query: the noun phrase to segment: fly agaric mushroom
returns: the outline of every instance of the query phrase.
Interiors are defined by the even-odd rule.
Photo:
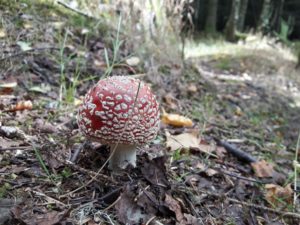
[[[92,88],[87,93],[82,104],[79,109],[78,118],[79,129],[90,139],[110,146],[111,151],[115,150],[109,161],[109,168],[112,170],[124,169],[129,165],[136,166],[136,147],[146,144],[156,137],[159,127],[159,106],[155,96],[147,85],[141,81],[127,76],[115,76],[101,80]]]

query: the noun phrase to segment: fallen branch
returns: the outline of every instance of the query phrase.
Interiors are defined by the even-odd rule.
[[[233,155],[240,160],[244,161],[248,163],[258,162],[256,161],[258,160],[249,154],[239,149],[235,146],[225,141],[219,140],[219,139],[214,137],[214,139],[217,143],[219,145],[224,147],[227,151],[228,152]]]
[[[20,56],[30,53],[41,51],[50,50],[55,50],[57,51],[61,49],[54,47],[45,47],[43,48],[38,48],[30,49],[25,51],[21,51],[14,54],[8,55],[1,58],[0,57],[0,62],[5,60],[9,60],[8,59]]]
[[[197,189],[196,191],[195,188],[190,188],[185,186],[185,187],[182,186],[180,187],[188,191],[200,192],[209,196],[216,197],[220,199],[224,199],[230,202],[244,206],[257,209],[259,210],[266,211],[279,215],[282,217],[287,217],[291,218],[300,219],[300,214],[298,213],[290,212],[286,212],[274,209],[264,206],[258,205],[253,203],[245,202],[232,198],[229,197],[225,194],[220,194],[213,192],[215,193],[205,190]]]

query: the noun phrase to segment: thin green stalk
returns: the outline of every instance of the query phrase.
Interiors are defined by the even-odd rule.
[[[47,175],[49,179],[51,179],[51,175],[43,160],[39,151],[33,144],[32,146],[33,148],[36,156],[39,162],[39,163],[44,171]]]
[[[60,48],[60,89],[59,98],[59,102],[62,102],[62,97],[64,94],[66,90],[66,80],[64,72],[65,72],[65,68],[64,53],[65,46],[68,36],[68,29],[65,34],[63,42]]]
[[[296,146],[295,154],[295,158],[293,163],[294,169],[294,207],[295,209],[297,198],[297,191],[298,175],[298,169],[300,166],[299,162],[298,161],[299,148],[300,140],[300,132],[299,130],[298,138]]]

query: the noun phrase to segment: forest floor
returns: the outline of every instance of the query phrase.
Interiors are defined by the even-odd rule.
[[[183,225],[208,224],[254,224],[300,224],[299,190],[300,184],[294,181],[298,172],[294,170],[296,145],[299,133],[300,113],[299,71],[294,70],[296,62],[283,54],[273,46],[268,49],[259,49],[234,46],[242,49],[242,54],[229,52],[189,57],[183,66],[173,63],[157,65],[156,75],[149,74],[143,63],[132,57],[135,53],[126,37],[119,54],[125,61],[113,68],[111,75],[138,75],[151,84],[163,109],[169,113],[174,113],[192,119],[193,127],[177,127],[162,123],[158,136],[152,144],[139,148],[137,168],[129,168],[118,174],[112,174],[107,167],[101,168],[109,156],[108,148],[98,143],[90,142],[86,144],[76,163],[71,163],[68,159],[85,140],[76,123],[77,108],[86,92],[108,69],[105,57],[105,48],[109,58],[113,58],[113,42],[116,38],[116,32],[109,28],[81,15],[69,12],[45,3],[33,4],[17,4],[7,1],[0,1],[0,13],[2,20],[0,31],[1,54],[0,66],[0,224],[37,224],[41,225],[60,224],[179,224]]]

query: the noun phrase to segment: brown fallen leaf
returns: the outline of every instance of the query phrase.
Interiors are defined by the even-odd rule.
[[[21,199],[15,199],[1,198],[0,201],[0,224],[7,224],[7,222],[10,218],[11,220],[11,208],[13,208],[13,207],[21,202]]]
[[[226,149],[222,146],[217,146],[216,149],[216,155],[219,157],[217,158],[223,159],[227,153]]]
[[[265,187],[266,191],[265,196],[266,200],[272,205],[277,207],[281,206],[282,207],[286,206],[288,204],[292,204],[293,200],[293,191],[290,184],[284,187],[274,184],[266,184]]]
[[[116,203],[115,207],[116,211],[116,214],[119,220],[120,221],[125,224],[137,224],[143,221],[145,223],[152,216],[150,216],[146,214],[142,211],[141,207],[138,206],[137,202],[134,201],[135,197],[133,190],[131,190],[131,187],[127,186],[124,191],[120,196],[120,200]]]
[[[266,160],[262,160],[260,161],[251,163],[251,165],[254,171],[256,176],[260,178],[263,178],[272,177],[274,173],[273,165],[272,164],[265,161]]]
[[[67,210],[61,210],[60,212],[56,211],[50,211],[44,214],[39,213],[34,213],[31,208],[27,206],[25,202],[19,205],[15,206],[11,211],[14,219],[15,219],[23,224],[32,224],[47,225],[51,225],[58,224],[65,216],[67,212]]]
[[[197,92],[198,90],[196,85],[192,83],[193,84],[190,84],[187,88],[188,92],[192,93],[192,94]]]
[[[17,86],[18,85],[16,79],[14,77],[10,76],[4,80],[3,79],[0,83],[0,95],[7,95],[12,93]]]
[[[149,181],[151,183],[155,185],[158,185],[167,187],[169,186],[169,182],[167,178],[166,171],[166,167],[165,165],[166,161],[166,157],[162,156],[160,157],[155,158],[148,162],[144,162],[142,167],[141,170],[142,173],[145,179]]]
[[[215,170],[211,168],[208,168],[208,166],[200,162],[197,162],[194,166],[193,164],[193,168],[199,169],[199,170],[203,171],[206,175],[210,177],[215,175],[218,174],[218,171]]]
[[[169,209],[175,213],[176,219],[176,220],[180,222],[180,220],[181,222],[184,218],[181,207],[178,201],[176,200],[171,196],[167,194],[165,196],[165,204]]]
[[[192,127],[193,125],[193,124],[192,120],[186,117],[176,114],[171,114],[164,112],[163,112],[161,120],[164,123],[168,125],[172,125],[178,127]]]
[[[181,222],[177,224],[180,225],[199,225],[204,223],[202,222],[201,224],[201,220],[189,214],[184,213],[184,219],[180,221]]]
[[[29,100],[25,101],[21,101],[16,104],[16,105],[11,107],[8,111],[12,112],[26,110],[31,110],[33,107],[33,105],[31,101]]]
[[[199,145],[200,139],[197,134],[196,132],[190,133],[185,133],[177,135],[171,135],[167,130],[166,133],[166,146],[172,151],[179,149],[186,149],[195,148],[200,149],[200,143]]]
[[[208,144],[204,144],[200,143],[199,146],[199,150],[203,152],[211,153],[215,151],[216,150],[216,146],[214,145]]]
[[[163,98],[164,100],[171,109],[175,109],[179,106],[177,106],[177,101],[175,97],[170,93],[166,94]]]

